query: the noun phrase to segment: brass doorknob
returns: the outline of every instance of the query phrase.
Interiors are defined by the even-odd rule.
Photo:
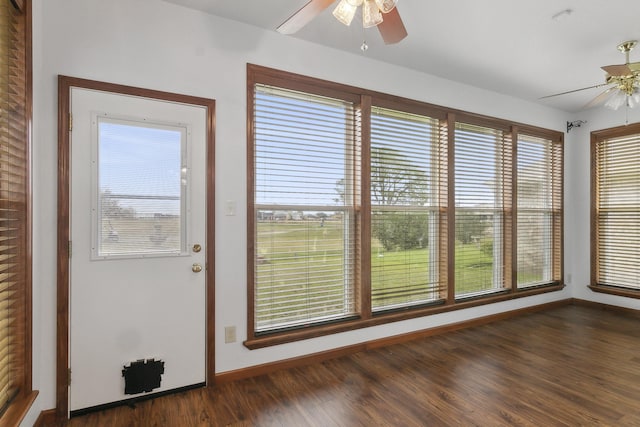
[[[192,270],[194,273],[198,273],[202,271],[202,266],[200,264],[196,263],[195,262],[192,266]]]

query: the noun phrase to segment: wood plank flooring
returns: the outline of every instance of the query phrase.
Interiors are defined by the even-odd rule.
[[[350,426],[640,426],[640,318],[590,307],[570,305],[516,318],[338,358],[308,366],[274,372],[267,375],[159,398],[137,404],[135,408],[121,407],[74,418],[63,425],[70,426]]]

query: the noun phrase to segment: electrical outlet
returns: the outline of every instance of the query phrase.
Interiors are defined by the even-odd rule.
[[[225,330],[225,343],[232,343],[236,341],[236,327],[234,326],[227,326],[229,327],[225,327],[224,332]]]

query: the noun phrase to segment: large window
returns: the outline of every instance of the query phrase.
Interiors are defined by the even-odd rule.
[[[446,298],[446,284],[439,272],[438,233],[441,213],[439,209],[441,201],[440,196],[446,177],[442,175],[442,155],[438,120],[426,116],[373,106],[371,113],[370,175],[371,231],[371,304],[374,312],[421,304],[436,302]]]
[[[592,133],[592,163],[594,167],[592,171],[592,289],[600,291],[640,297],[640,249],[640,168],[640,123],[623,127]]]
[[[31,110],[30,85],[30,1],[18,1],[0,0],[0,247],[0,423],[8,425],[19,424],[21,415],[34,397],[31,391],[31,330],[30,203],[29,172],[29,125]]]
[[[257,66],[248,65],[248,339],[244,345],[256,348],[309,337],[558,289],[562,289],[562,133],[461,112]]]
[[[339,319],[354,315],[355,205],[356,129],[355,106],[348,101],[260,84],[255,86],[253,165],[255,176],[254,186],[255,266],[254,275],[255,333]]]
[[[518,135],[517,155],[517,285],[520,289],[548,283],[558,277],[561,267],[561,252],[555,249],[561,246],[562,198],[562,170],[561,166],[562,150],[561,145],[548,137],[533,136],[523,133]]]

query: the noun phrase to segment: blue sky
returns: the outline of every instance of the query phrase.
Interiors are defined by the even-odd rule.
[[[182,130],[178,128],[157,127],[145,126],[131,123],[102,120],[99,123],[99,187],[102,192],[108,190],[113,194],[129,196],[157,196],[161,198],[173,198],[181,196]],[[139,200],[125,198],[120,199],[120,205],[133,207],[137,210],[147,213],[170,213],[175,214],[179,212],[179,201],[171,200]]]

